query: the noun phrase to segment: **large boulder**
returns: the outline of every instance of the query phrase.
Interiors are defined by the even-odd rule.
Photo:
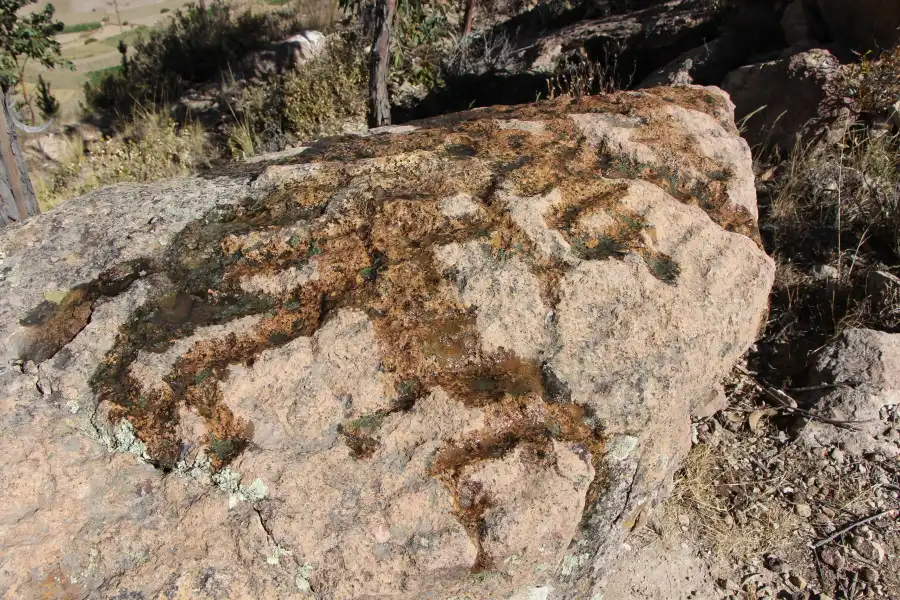
[[[268,75],[284,73],[309,61],[323,52],[327,44],[327,37],[320,32],[313,30],[303,30],[285,39],[271,44],[267,48],[249,53],[241,60],[239,70],[247,77],[262,77]]]
[[[662,496],[690,443],[690,413],[707,399],[762,326],[775,265],[759,246],[750,149],[737,134],[727,96],[715,88],[683,87],[479,110],[322,143],[278,165],[271,160],[235,167],[231,174],[102,189],[0,233],[0,546],[0,585],[12,598],[449,598],[582,599],[592,597],[624,537]]]

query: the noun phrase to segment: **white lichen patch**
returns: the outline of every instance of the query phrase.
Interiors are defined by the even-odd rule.
[[[553,588],[549,586],[543,586],[539,587],[536,587],[529,590],[526,597],[526,600],[548,600]]]
[[[291,556],[292,552],[281,547],[277,545],[274,545],[271,553],[267,556],[266,561],[268,565],[276,566],[280,564],[281,558],[283,556]]]
[[[439,206],[442,215],[451,218],[460,219],[477,215],[482,208],[473,199],[469,194],[463,193],[458,194],[444,198],[440,201]]]
[[[240,286],[243,291],[250,293],[267,295],[278,298],[285,298],[303,285],[319,278],[314,258],[300,267],[292,266],[282,271],[271,273],[259,273],[241,278]]]
[[[591,560],[591,554],[583,553],[585,554],[571,555],[566,555],[563,560],[560,572],[562,576],[566,577],[570,576],[579,570]]]
[[[305,564],[301,566],[295,578],[295,584],[299,592],[304,593],[311,593],[311,588],[310,579],[313,568],[311,564]]]
[[[127,419],[122,419],[113,427],[111,431],[105,430],[100,434],[107,447],[110,452],[127,452],[133,454],[143,460],[149,460],[149,456],[145,445],[136,435],[133,425]]]
[[[615,462],[620,462],[628,458],[632,454],[636,447],[638,442],[638,438],[628,435],[621,435],[610,439],[607,444],[607,451],[606,458]]]
[[[517,119],[501,120],[495,120],[495,121],[501,130],[516,130],[536,134],[542,133],[546,132],[546,126],[544,122],[538,121],[529,121]]]
[[[208,456],[204,453],[199,453],[192,461],[186,457],[181,459],[175,466],[174,472],[178,474],[208,485],[212,483],[213,471],[212,465]]]

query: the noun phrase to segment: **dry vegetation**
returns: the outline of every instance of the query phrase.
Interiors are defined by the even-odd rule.
[[[279,150],[293,140],[306,141],[351,130],[357,130],[364,125],[367,72],[365,66],[364,57],[352,34],[331,38],[324,52],[303,65],[285,74],[253,82],[241,88],[234,110],[234,123],[228,132],[228,146],[232,155],[242,158],[268,150]]]
[[[900,538],[897,534],[896,513],[886,512],[898,507],[897,464],[883,457],[854,458],[832,449],[810,449],[794,442],[797,424],[790,409],[774,409],[747,375],[737,373],[730,387],[729,409],[694,424],[695,445],[676,478],[673,495],[653,525],[658,535],[679,529],[709,553],[713,571],[721,576],[719,583],[723,596],[744,599],[770,598],[825,599],[896,598],[900,585]],[[850,525],[849,531],[829,541],[829,537]],[[855,525],[871,515],[883,515],[865,524]]]
[[[192,173],[208,160],[208,147],[203,129],[197,124],[178,125],[165,113],[149,110],[139,110],[134,120],[125,125],[120,134],[89,145],[86,152],[85,143],[78,134],[67,139],[63,159],[52,171],[32,173],[41,208],[49,208],[70,197],[107,185],[123,182],[145,182]]]

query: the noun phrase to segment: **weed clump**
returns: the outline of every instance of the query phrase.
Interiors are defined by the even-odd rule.
[[[365,59],[350,35],[333,38],[322,53],[311,60],[283,75],[273,76],[250,84],[240,92],[235,122],[229,133],[229,148],[235,156],[248,156],[261,151],[278,149],[288,139],[309,140],[359,127],[364,121],[367,77]]]
[[[121,134],[92,144],[88,153],[81,138],[76,136],[68,140],[65,155],[60,165],[52,172],[34,172],[34,183],[41,206],[46,209],[66,199],[106,185],[124,182],[145,182],[170,177],[187,175],[208,160],[208,150],[204,130],[197,123],[178,127],[172,118],[161,111],[141,110],[123,128]]]

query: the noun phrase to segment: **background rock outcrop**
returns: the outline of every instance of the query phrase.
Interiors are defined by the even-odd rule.
[[[740,67],[728,74],[722,85],[737,106],[736,117],[738,121],[746,119],[746,137],[753,146],[767,147],[780,150],[783,156],[788,156],[801,138],[811,138],[822,132],[841,117],[837,108],[825,102],[833,96],[843,73],[839,62],[828,50],[814,49],[777,60]],[[841,139],[838,131],[836,141]]]
[[[843,428],[814,420],[805,425],[802,438],[814,447],[839,448],[855,456],[878,453],[895,458],[900,452],[900,433],[897,428],[898,423],[897,406],[900,402],[900,335],[865,329],[851,329],[846,331],[833,343],[823,350],[811,368],[811,380],[822,388],[810,402],[816,414],[843,424]]]
[[[6,550],[0,584],[10,598],[109,596],[191,598],[589,598],[627,533],[660,498],[690,443],[690,413],[702,405],[761,328],[775,266],[759,245],[749,147],[737,135],[728,98],[716,89],[687,86],[472,111],[359,136],[326,140],[283,164],[261,161],[217,177],[102,189],[0,234],[0,337],[4,361],[0,375],[0,542]]]

